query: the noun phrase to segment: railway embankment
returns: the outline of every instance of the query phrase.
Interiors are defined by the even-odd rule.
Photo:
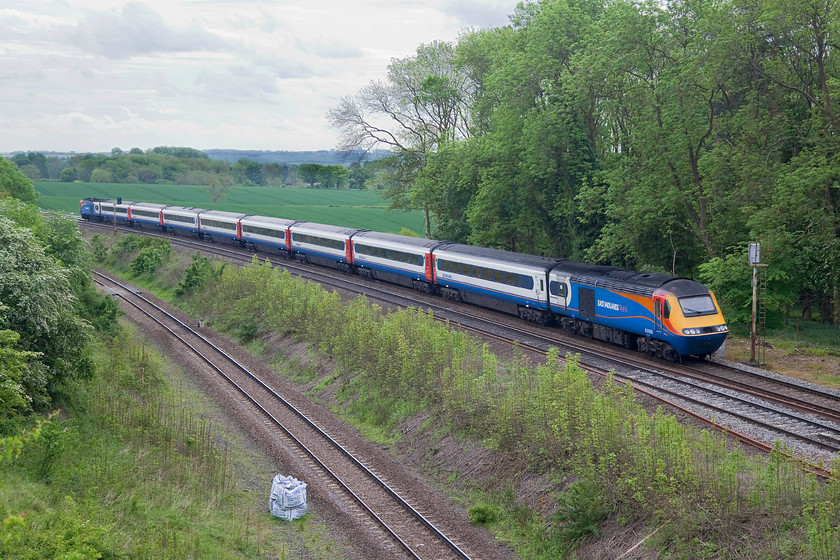
[[[714,556],[725,558],[781,557],[832,558],[840,549],[836,522],[840,491],[836,482],[820,482],[781,456],[749,456],[722,436],[682,425],[665,410],[649,411],[636,400],[631,387],[610,383],[597,390],[571,357],[552,355],[543,363],[533,363],[521,355],[501,361],[484,343],[438,323],[416,309],[386,312],[362,298],[348,300],[265,265],[237,268],[186,258],[139,279],[187,296],[179,301],[209,325],[236,339],[360,431],[451,496],[474,520],[511,544],[521,558],[545,558],[574,553],[579,558],[649,558]],[[203,277],[184,290],[184,278]]]

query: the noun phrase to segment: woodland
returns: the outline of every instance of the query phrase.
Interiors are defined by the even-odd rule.
[[[749,241],[760,240],[768,282],[767,319],[778,324],[791,316],[840,323],[840,182],[837,40],[840,4],[831,0],[695,0],[665,1],[546,0],[520,4],[506,27],[465,32],[456,42],[421,45],[413,56],[391,61],[386,78],[343,98],[327,115],[343,137],[340,149],[387,147],[391,150],[387,195],[395,207],[422,209],[426,214],[426,235],[437,238],[699,278],[731,305],[728,319],[743,320],[749,313],[751,272],[746,255]]]

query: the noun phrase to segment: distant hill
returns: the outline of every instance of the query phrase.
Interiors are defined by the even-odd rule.
[[[262,164],[267,163],[282,163],[292,165],[298,165],[304,163],[314,163],[324,165],[347,165],[356,161],[373,161],[389,154],[387,150],[377,150],[367,153],[360,151],[349,152],[332,150],[310,151],[272,151],[250,150],[209,149],[203,150],[211,159],[224,160],[233,163],[241,159],[245,159]]]
[[[210,149],[202,151],[212,159],[225,160],[232,164],[242,158],[262,164],[267,163],[283,163],[291,165],[298,165],[304,163],[315,163],[323,165],[348,165],[355,161],[374,161],[388,155],[388,150],[376,150],[366,153],[359,151],[348,152],[333,150],[307,151],[278,151],[256,150]],[[65,161],[75,155],[90,153],[70,151],[65,152],[45,151],[34,151],[48,157],[54,157]],[[24,151],[13,151],[6,153],[0,153],[4,157],[10,158],[15,155],[28,153]],[[100,152],[97,154],[110,155],[112,152]]]

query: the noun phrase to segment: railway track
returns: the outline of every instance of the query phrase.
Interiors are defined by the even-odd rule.
[[[615,378],[633,383],[636,390],[765,451],[770,451],[780,443],[790,451],[789,455],[827,464],[840,450],[840,393],[782,377],[711,362],[673,364],[624,351],[616,347],[565,334],[558,330],[535,327],[518,319],[416,293],[410,290],[346,275],[327,269],[305,265],[273,256],[272,261],[296,273],[334,288],[367,295],[391,305],[421,307],[433,311],[437,318],[444,319],[481,335],[518,343],[520,347],[543,353],[553,346],[567,352],[581,355],[580,364],[599,376],[613,370]],[[162,235],[189,247],[244,262],[250,262],[252,253],[192,240]]]
[[[375,535],[389,557],[420,560],[437,559],[451,559],[470,560],[470,555],[431,520],[408,502],[382,475],[378,475],[344,445],[331,436],[297,406],[272,388],[270,380],[264,380],[198,332],[131,288],[100,273],[96,273],[96,282],[165,330],[188,352],[192,353],[221,379],[229,392],[262,421],[287,448],[293,448],[310,471],[323,479],[336,499]]]

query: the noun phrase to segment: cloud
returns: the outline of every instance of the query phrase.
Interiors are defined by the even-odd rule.
[[[141,55],[201,51],[211,51],[222,50],[227,44],[222,38],[195,25],[188,27],[176,27],[170,24],[156,12],[144,4],[136,2],[132,2],[123,6],[121,10],[112,10],[91,16],[79,22],[76,26],[64,28],[64,39],[83,51],[113,59],[126,59]]]
[[[337,135],[324,117],[329,108],[373,80],[384,78],[390,60],[414,55],[418,46],[437,40],[452,41],[466,28],[506,25],[517,0],[363,0],[359,2],[332,0],[93,0],[1,0],[0,13],[0,150],[107,150],[114,146],[191,145],[195,147],[216,147],[290,149],[323,149],[335,145]]]
[[[233,102],[266,102],[279,91],[274,76],[247,66],[237,65],[224,72],[220,71],[202,71],[196,79],[196,84],[204,89],[206,97],[217,102],[225,100]]]
[[[509,24],[509,18],[511,2],[506,0],[444,0],[441,6],[443,12],[458,19],[463,26],[484,28],[497,27],[503,27]]]
[[[354,45],[347,42],[331,41],[298,41],[298,47],[304,52],[308,52],[322,58],[333,59],[344,59],[361,58],[363,55],[363,51],[358,45]]]

